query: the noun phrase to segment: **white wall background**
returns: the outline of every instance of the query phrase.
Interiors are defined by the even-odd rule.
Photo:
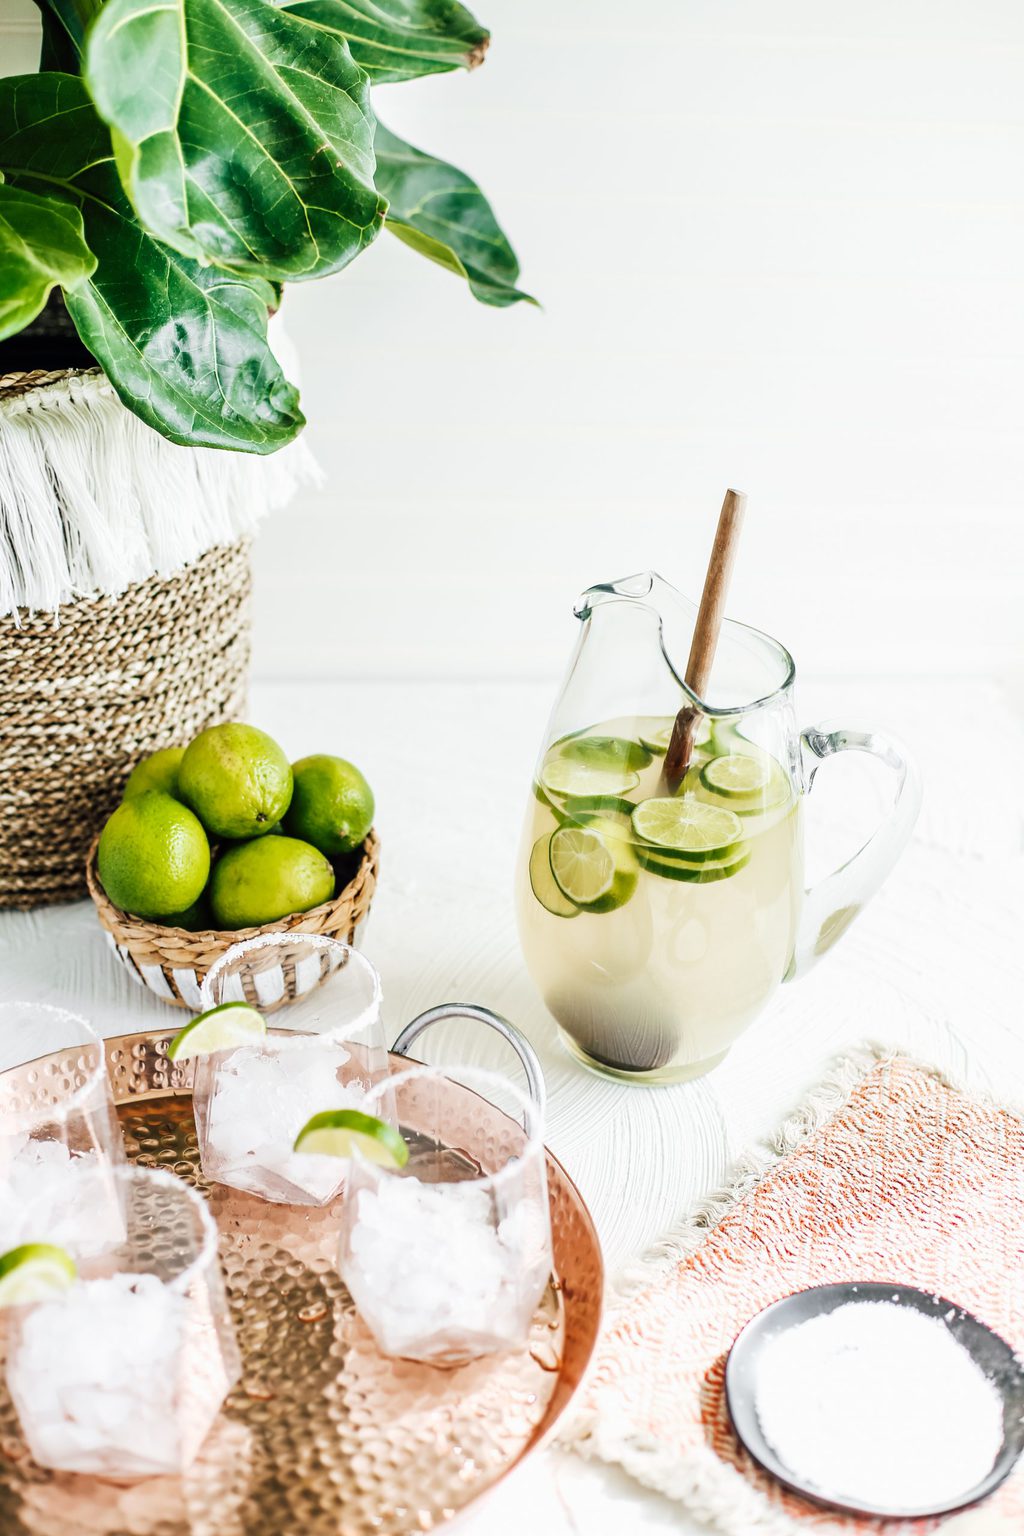
[[[1008,0],[649,0],[631,13],[603,0],[479,0],[495,40],[483,70],[379,91],[379,114],[400,133],[472,171],[490,195],[523,260],[523,282],[546,307],[498,312],[476,306],[456,280],[385,237],[344,275],[289,291],[285,314],[303,363],[309,435],[327,473],[326,485],[268,526],[258,549],[257,674],[264,676],[547,676],[559,672],[570,637],[572,599],[583,586],[649,566],[696,590],[724,487],[737,484],[752,497],[731,612],[780,636],[810,672],[1014,673],[1024,641],[1024,7]],[[5,67],[32,67],[32,47],[12,34]]]

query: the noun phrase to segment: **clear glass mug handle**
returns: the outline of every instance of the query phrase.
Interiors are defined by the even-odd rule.
[[[821,726],[807,728],[800,736],[809,793],[821,762],[842,751],[864,751],[878,758],[894,774],[895,790],[890,810],[869,840],[844,865],[806,891],[793,958],[785,979],[790,981],[806,973],[843,933],[885,880],[910,838],[921,805],[921,779],[916,765],[896,739],[882,733]]]
[[[417,1016],[401,1030],[392,1047],[392,1054],[407,1056],[418,1038],[426,1029],[437,1023],[458,1018],[481,1024],[495,1031],[511,1046],[518,1056],[526,1077],[529,1095],[543,1116],[546,1105],[546,1086],[541,1064],[532,1046],[523,1033],[507,1019],[478,1004],[450,1003],[435,1006]]]

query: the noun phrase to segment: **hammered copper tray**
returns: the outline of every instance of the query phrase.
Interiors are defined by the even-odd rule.
[[[446,1371],[380,1357],[334,1268],[338,1216],[332,1210],[279,1206],[204,1180],[199,1166],[188,1064],[172,1068],[165,1057],[169,1033],[150,1031],[107,1041],[107,1061],[130,1160],[169,1169],[206,1194],[219,1225],[221,1257],[243,1360],[243,1376],[188,1475],[126,1485],[43,1471],[31,1462],[5,1388],[0,1384],[0,1533],[4,1536],[397,1536],[433,1531],[470,1505],[547,1437],[566,1408],[592,1353],[599,1323],[603,1277],[598,1239],[581,1196],[555,1158],[547,1156],[556,1277],[537,1311],[528,1350]]]

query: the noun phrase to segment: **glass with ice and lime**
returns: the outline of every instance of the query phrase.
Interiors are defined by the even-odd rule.
[[[203,1170],[207,1178],[279,1203],[320,1206],[335,1198],[344,1183],[345,1165],[333,1156],[303,1155],[295,1151],[295,1139],[316,1112],[359,1109],[366,1092],[388,1074],[388,1058],[382,1020],[380,980],[373,966],[354,948],[321,935],[283,932],[260,935],[231,947],[209,970],[201,993],[207,1010],[176,1035],[168,1050],[172,1061],[194,1060],[193,1102]]]

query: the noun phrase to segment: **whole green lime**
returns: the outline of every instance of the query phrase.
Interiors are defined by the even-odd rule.
[[[185,748],[173,747],[160,750],[142,759],[132,770],[124,787],[123,798],[127,799],[147,790],[156,789],[176,797],[178,793],[178,772]]]
[[[284,835],[247,842],[227,850],[214,866],[210,887],[210,901],[217,928],[229,930],[263,925],[294,913],[306,911],[330,899],[336,890],[334,872],[328,860],[316,849],[307,843]]]
[[[222,838],[238,839],[257,837],[270,831],[288,808],[292,795],[292,770],[281,748],[269,735],[255,727],[237,721],[208,728],[197,736],[185,750],[178,773],[180,794],[210,832]]]
[[[373,794],[364,776],[353,764],[339,757],[322,754],[304,757],[293,765],[294,791],[285,820],[285,829],[290,835],[305,840],[331,858],[352,851],[363,842],[372,825],[375,807]]]
[[[110,900],[123,910],[146,918],[184,910],[197,900],[205,888],[210,870],[210,849],[204,829],[194,814],[185,806],[163,791],[148,789],[123,802],[110,816],[101,834],[98,849],[99,878]]]

